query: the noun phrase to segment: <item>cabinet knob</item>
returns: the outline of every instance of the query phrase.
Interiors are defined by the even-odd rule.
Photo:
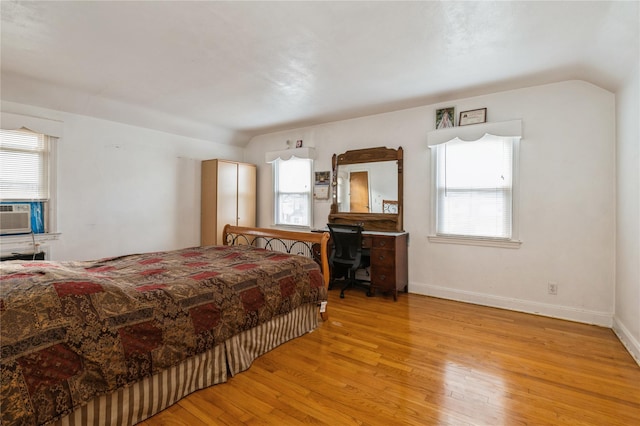
[[[378,259],[380,260],[384,260],[386,256],[384,255],[379,255]]]
[[[379,278],[382,282],[383,281],[386,279],[386,275],[382,274],[384,275],[380,275]]]

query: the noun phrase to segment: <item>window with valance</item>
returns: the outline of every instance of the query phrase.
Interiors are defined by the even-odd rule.
[[[274,224],[278,226],[290,226],[311,227],[312,223],[313,160],[316,151],[312,148],[298,148],[271,152],[266,153],[266,161],[272,165],[274,210]]]
[[[517,213],[519,144],[521,137],[521,121],[502,123],[488,123],[466,127],[449,128],[445,131],[439,130],[429,133],[429,147],[431,151],[432,183],[432,213],[430,241],[513,247],[518,247],[520,243]]]

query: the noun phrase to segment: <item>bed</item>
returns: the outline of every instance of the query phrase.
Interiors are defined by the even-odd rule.
[[[131,255],[92,261],[62,262],[2,262],[0,275],[1,417],[2,425],[58,424],[63,425],[128,425],[140,422],[197,390],[220,383],[248,368],[254,359],[281,344],[316,329],[321,315],[325,315],[329,275],[326,249],[328,234],[226,226],[223,235],[224,245]]]

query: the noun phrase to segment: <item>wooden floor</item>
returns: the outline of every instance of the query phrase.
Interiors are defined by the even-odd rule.
[[[367,298],[361,290],[348,290],[345,299],[338,299],[338,290],[330,291],[330,318],[315,331],[285,344],[259,358],[249,370],[232,378],[226,383],[197,392],[143,423],[147,426],[166,425],[307,424],[350,425],[640,425],[640,369],[610,329],[409,294],[400,294],[396,303],[389,297]]]

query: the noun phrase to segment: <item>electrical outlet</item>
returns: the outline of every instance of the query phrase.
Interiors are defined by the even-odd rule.
[[[553,295],[557,295],[558,288],[558,284],[555,282],[549,282],[548,285],[548,294]]]

